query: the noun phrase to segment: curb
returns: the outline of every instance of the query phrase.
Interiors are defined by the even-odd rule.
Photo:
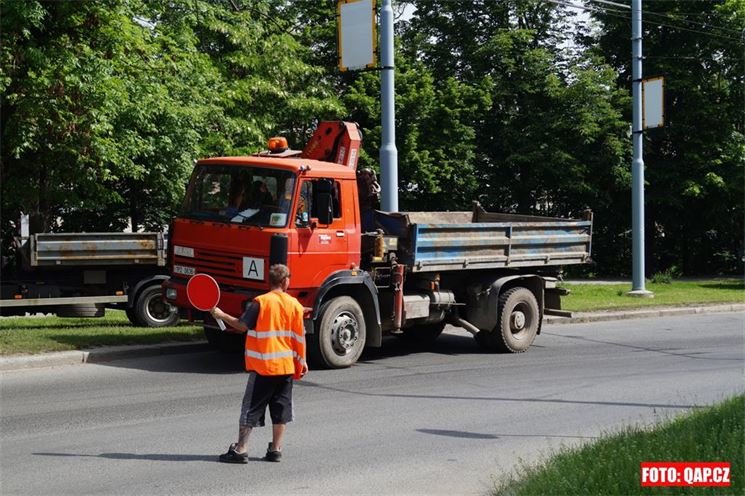
[[[745,303],[743,304],[729,304],[675,307],[652,308],[648,309],[619,311],[597,312],[580,312],[574,313],[572,317],[566,317],[548,316],[544,317],[544,323],[549,324],[563,324],[595,322],[667,316],[730,312],[745,311]]]
[[[0,358],[0,371],[7,371],[92,363],[103,363],[116,360],[171,354],[201,352],[210,349],[205,340],[186,343],[165,343],[153,345],[104,347],[90,350],[57,352],[34,355],[16,355]],[[547,324],[567,324],[596,322],[667,316],[745,311],[745,303],[739,304],[707,305],[683,307],[667,307],[636,310],[586,313],[579,312],[570,317],[545,316],[543,322]]]
[[[35,355],[16,355],[5,357],[0,357],[0,371],[8,371],[24,369],[84,364],[89,363],[103,363],[116,360],[171,354],[199,352],[209,350],[206,340],[186,343],[178,343],[172,342],[153,345],[139,345],[102,347],[97,349],[46,353]]]

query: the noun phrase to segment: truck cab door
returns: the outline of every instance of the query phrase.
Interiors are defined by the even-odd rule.
[[[295,217],[299,243],[299,259],[302,269],[314,283],[318,283],[331,273],[335,271],[349,268],[349,243],[341,208],[341,191],[339,182],[331,179],[305,179],[301,181]]]

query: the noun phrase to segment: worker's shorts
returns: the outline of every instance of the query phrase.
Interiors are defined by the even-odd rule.
[[[294,417],[292,398],[293,377],[289,375],[277,376],[263,376],[254,372],[250,372],[242,405],[239,425],[243,427],[260,427],[265,425],[265,414],[267,406],[269,407],[270,415],[273,424],[285,424],[291,422]]]

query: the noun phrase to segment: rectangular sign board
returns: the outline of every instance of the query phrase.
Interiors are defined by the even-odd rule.
[[[654,77],[642,80],[643,129],[655,128],[664,126],[664,77]]]
[[[375,0],[338,0],[337,7],[338,57],[340,70],[344,71],[374,67],[376,63],[375,58],[377,40],[375,31],[376,19]]]

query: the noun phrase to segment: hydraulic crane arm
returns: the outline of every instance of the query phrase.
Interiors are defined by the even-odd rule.
[[[357,165],[362,136],[357,123],[341,121],[321,121],[300,156],[305,158],[342,164],[355,170]]]

